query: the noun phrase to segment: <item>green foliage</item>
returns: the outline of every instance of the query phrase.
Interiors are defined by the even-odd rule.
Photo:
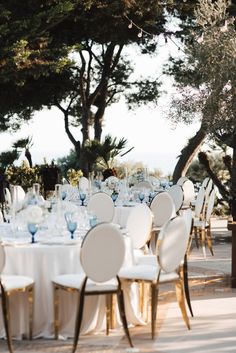
[[[124,152],[128,141],[124,138],[117,140],[117,138],[112,138],[110,135],[105,136],[103,143],[96,140],[87,141],[84,147],[83,154],[87,161],[92,165],[97,164],[104,168],[112,168],[114,161],[115,157],[119,156],[123,156],[132,150],[132,148]]]
[[[0,168],[4,170],[9,166],[12,166],[15,161],[19,158],[19,152],[15,149],[13,150],[5,151],[0,153]]]

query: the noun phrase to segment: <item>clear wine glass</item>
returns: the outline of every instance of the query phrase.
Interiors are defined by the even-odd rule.
[[[38,224],[36,223],[30,223],[30,221],[27,225],[28,229],[31,234],[31,243],[35,243],[35,235],[38,230]]]
[[[69,238],[74,239],[74,233],[77,228],[77,221],[75,219],[74,214],[70,212],[66,212],[65,215],[65,219],[67,224],[67,228],[70,233],[71,237]]]

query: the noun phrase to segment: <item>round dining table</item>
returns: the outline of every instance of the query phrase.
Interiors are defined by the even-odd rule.
[[[3,273],[11,275],[21,275],[28,276],[34,279],[35,283],[34,312],[34,317],[33,338],[44,337],[49,338],[54,336],[53,321],[54,321],[53,302],[53,288],[52,281],[55,276],[64,274],[83,273],[82,267],[80,263],[80,258],[81,238],[77,235],[73,241],[68,236],[44,237],[43,232],[36,237],[36,243],[32,244],[30,235],[25,232],[8,237],[8,229],[9,225],[3,224],[0,228],[0,236],[5,246],[6,258],[6,262]],[[87,333],[105,329],[105,296],[86,296],[81,333]],[[10,308],[12,328],[12,335],[16,338],[21,338],[25,336],[28,330],[28,316],[26,298],[24,295],[17,293],[10,298]],[[64,338],[74,336],[75,314],[77,302],[77,298],[76,293],[68,293],[60,292],[60,335]],[[124,287],[126,313],[128,322],[135,325],[144,323],[140,316],[138,309],[138,301],[137,288]],[[133,259],[132,254],[132,246],[129,237],[124,234],[126,247],[126,251],[124,263],[125,266],[132,264]],[[0,338],[5,336],[2,319],[2,315],[0,315]]]

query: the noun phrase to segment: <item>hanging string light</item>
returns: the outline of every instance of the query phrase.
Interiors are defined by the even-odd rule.
[[[137,36],[140,38],[144,35],[143,34],[150,36],[155,39],[156,35],[149,32],[145,30],[141,27],[138,25],[126,15],[123,16],[129,21],[129,23],[128,28],[130,29],[135,28],[139,31],[138,32]],[[168,39],[170,39],[173,44],[179,49],[177,50],[181,50],[183,51],[181,47],[172,39],[171,35],[175,33],[169,32],[165,32],[164,37],[165,43],[168,43]]]

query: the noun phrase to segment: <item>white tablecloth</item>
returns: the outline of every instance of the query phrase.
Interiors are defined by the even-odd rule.
[[[79,257],[80,251],[80,245],[53,245],[23,243],[19,245],[6,245],[6,264],[4,270],[4,274],[24,275],[32,277],[35,282],[34,332],[34,337],[53,337],[53,289],[51,281],[57,275],[71,273],[81,273],[82,270]],[[88,296],[85,300],[85,305],[84,314],[81,332],[83,333],[104,328],[105,308],[105,296]],[[61,317],[61,321],[60,334],[66,337],[72,337],[74,330],[75,310],[77,301],[75,294],[67,293],[61,293],[60,309]],[[28,332],[28,326],[27,305],[17,293],[11,301],[12,332],[15,337],[21,338],[23,334]],[[134,324],[143,324],[137,313],[138,306],[136,293],[134,287],[131,295],[132,299],[132,304],[129,299],[129,288],[125,288],[126,306],[126,311],[128,322]],[[128,265],[132,260],[130,240],[126,236],[126,253],[125,264]],[[2,315],[0,315],[0,337],[5,336],[2,320]]]

